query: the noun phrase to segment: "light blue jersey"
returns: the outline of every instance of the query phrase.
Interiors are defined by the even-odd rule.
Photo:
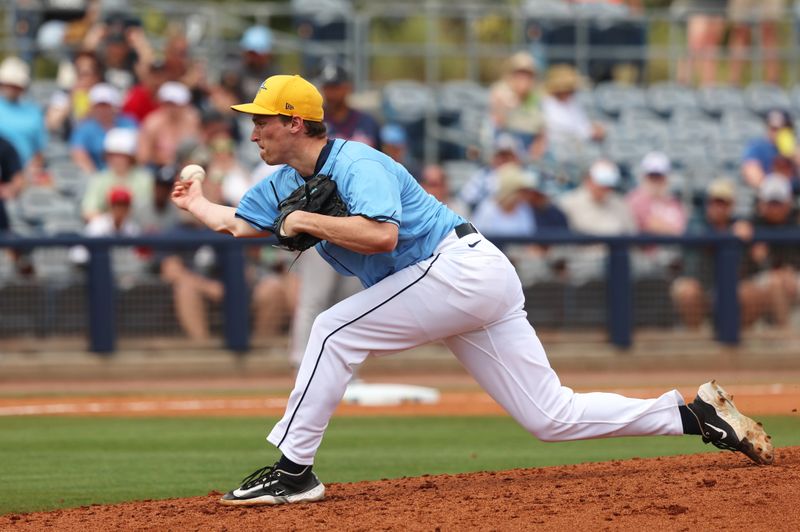
[[[426,192],[403,166],[384,154],[362,143],[337,139],[328,144],[321,157],[328,156],[316,173],[328,175],[336,182],[339,194],[348,206],[350,215],[361,215],[377,221],[395,223],[399,228],[399,238],[396,248],[392,252],[370,255],[360,254],[325,241],[317,245],[318,252],[339,273],[358,277],[364,286],[368,287],[397,271],[430,257],[445,235],[466,221]],[[274,222],[278,215],[277,205],[304,181],[292,167],[285,166],[250,189],[241,200],[235,215],[260,230],[274,231]]]

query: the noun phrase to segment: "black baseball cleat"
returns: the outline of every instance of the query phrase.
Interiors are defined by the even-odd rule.
[[[692,404],[686,405],[699,422],[704,443],[711,443],[721,449],[741,452],[758,464],[768,465],[774,463],[774,452],[771,437],[767,435],[761,423],[756,422],[740,413],[734,405],[732,396],[725,392],[721,386],[713,380],[700,386],[698,393]]]
[[[259,469],[244,479],[240,487],[229,492],[220,499],[221,504],[232,505],[270,505],[318,501],[324,498],[325,488],[311,469],[311,465],[307,467],[299,474],[292,474],[277,468],[277,464]]]

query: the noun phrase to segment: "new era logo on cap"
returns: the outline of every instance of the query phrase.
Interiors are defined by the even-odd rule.
[[[309,121],[322,121],[324,116],[322,105],[323,101],[322,96],[314,85],[298,75],[276,75],[268,78],[262,83],[252,103],[248,103],[231,106],[232,110],[255,115],[273,115],[296,116]]]

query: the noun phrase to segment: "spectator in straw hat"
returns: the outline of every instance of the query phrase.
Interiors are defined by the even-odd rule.
[[[544,153],[546,147],[545,140],[545,127],[541,103],[541,96],[537,81],[537,69],[534,58],[528,52],[517,52],[508,59],[503,77],[490,87],[490,119],[496,135],[505,132],[513,135],[524,147],[530,158],[539,159]]]
[[[543,109],[544,119],[550,142],[563,145],[571,146],[591,141],[602,141],[605,136],[605,130],[601,124],[592,122],[584,109],[575,97],[580,83],[579,75],[573,66],[562,64],[552,66],[548,71],[546,82],[547,95],[543,100]]]

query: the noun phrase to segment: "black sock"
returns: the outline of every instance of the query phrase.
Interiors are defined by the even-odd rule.
[[[281,456],[277,464],[277,467],[293,475],[296,475],[304,472],[305,469],[311,470],[311,466],[297,464],[288,459],[285,455],[281,455]]]
[[[697,418],[686,405],[680,405],[678,408],[680,413],[684,434],[691,435],[702,435],[699,423]]]

